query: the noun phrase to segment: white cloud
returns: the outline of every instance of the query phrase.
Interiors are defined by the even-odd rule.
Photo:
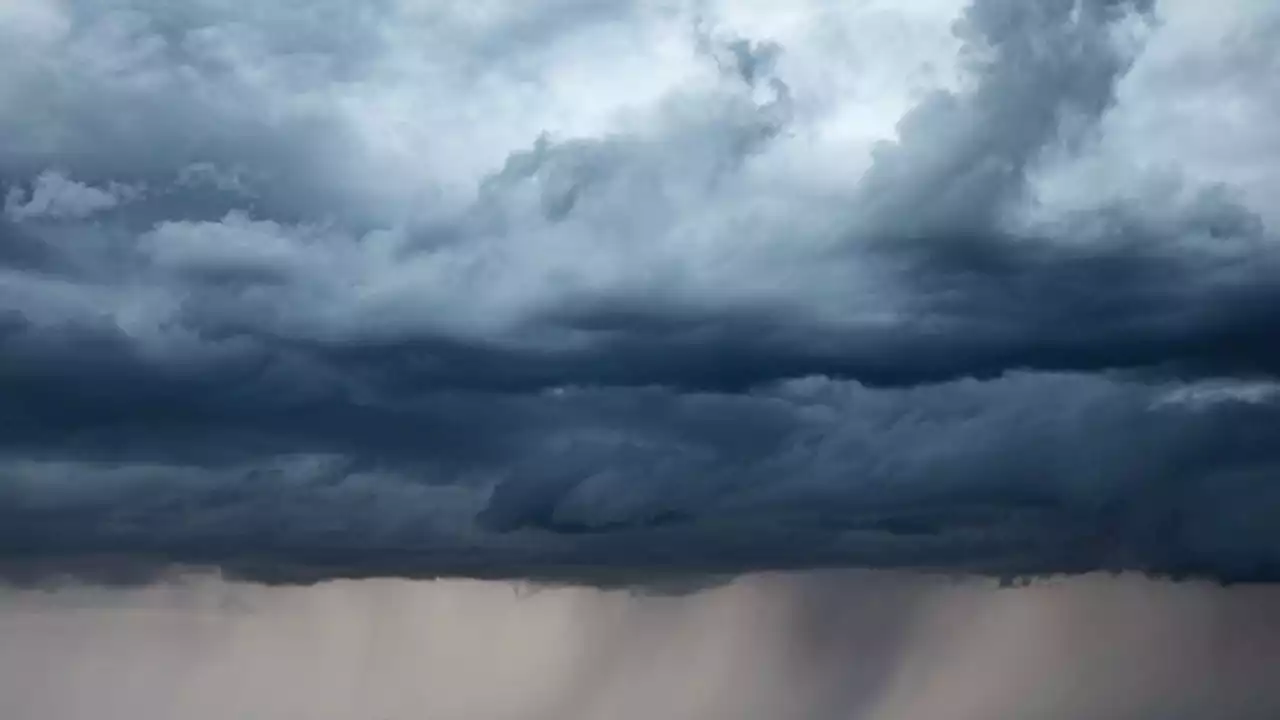
[[[70,220],[80,220],[100,212],[114,208],[122,202],[126,202],[139,193],[138,189],[113,183],[103,189],[72,180],[55,171],[45,171],[35,178],[29,191],[14,187],[5,196],[4,213],[9,219],[18,222],[35,219]]]

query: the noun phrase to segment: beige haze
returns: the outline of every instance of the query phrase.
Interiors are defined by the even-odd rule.
[[[490,720],[805,719],[822,720],[1152,719],[1204,718],[1249,720],[1280,716],[1280,688],[1273,682],[1280,657],[1280,588],[1168,584],[1136,578],[1089,577],[1018,589],[880,573],[847,572],[754,577],[685,597],[658,597],[580,589],[550,589],[528,593],[513,585],[469,582],[340,582],[305,588],[261,588],[205,579],[135,590],[64,588],[53,593],[6,591],[0,599],[0,716],[8,720],[116,720],[258,718],[274,720]]]

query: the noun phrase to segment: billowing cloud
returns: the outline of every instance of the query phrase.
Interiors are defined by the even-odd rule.
[[[0,146],[0,478],[0,564],[10,579],[95,571],[118,582],[192,564],[271,582],[365,575],[519,577],[615,585],[804,566],[897,567],[1010,575],[1116,569],[1268,580],[1280,573],[1280,537],[1267,528],[1280,500],[1269,479],[1279,465],[1276,235],[1269,198],[1280,149],[1265,126],[1277,15],[1260,5],[1207,12],[1191,3],[1121,0],[936,2],[909,10],[808,1],[783,14],[739,2],[661,4],[544,2],[507,6],[301,0],[251,10],[233,3],[63,2],[0,11]],[[1149,119],[1181,107],[1199,83],[1237,102],[1238,114],[1154,138]]]

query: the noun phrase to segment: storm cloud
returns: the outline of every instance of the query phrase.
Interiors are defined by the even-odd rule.
[[[911,10],[809,1],[786,14],[741,3],[542,2],[479,7],[394,0],[360,4],[297,0],[254,10],[232,2],[60,1],[0,9],[0,316],[0,573],[17,582],[72,575],[128,584],[194,565],[268,583],[369,576],[515,578],[609,585],[691,583],[754,570],[844,566],[1017,576],[1114,569],[1234,581],[1279,579],[1280,448],[1280,279],[1274,198],[1280,186],[1280,135],[1265,122],[1277,110],[1280,14],[1257,3],[1210,9],[1175,0],[940,0]]]

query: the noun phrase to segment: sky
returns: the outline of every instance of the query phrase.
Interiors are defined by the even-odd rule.
[[[1280,5],[1272,0],[342,0],[0,0],[0,639],[0,716],[8,720],[601,720],[1266,720],[1280,716],[1280,585],[1280,284]]]
[[[1277,193],[1280,189],[1280,6],[1266,0],[931,0],[916,3],[728,0],[476,1],[4,0],[0,15],[0,394],[0,576],[19,588],[61,579],[134,587],[195,567],[266,585],[362,578],[462,578],[683,591],[754,571],[833,568],[921,570],[1006,578],[1113,570],[1231,582],[1280,579],[1280,384]]]

